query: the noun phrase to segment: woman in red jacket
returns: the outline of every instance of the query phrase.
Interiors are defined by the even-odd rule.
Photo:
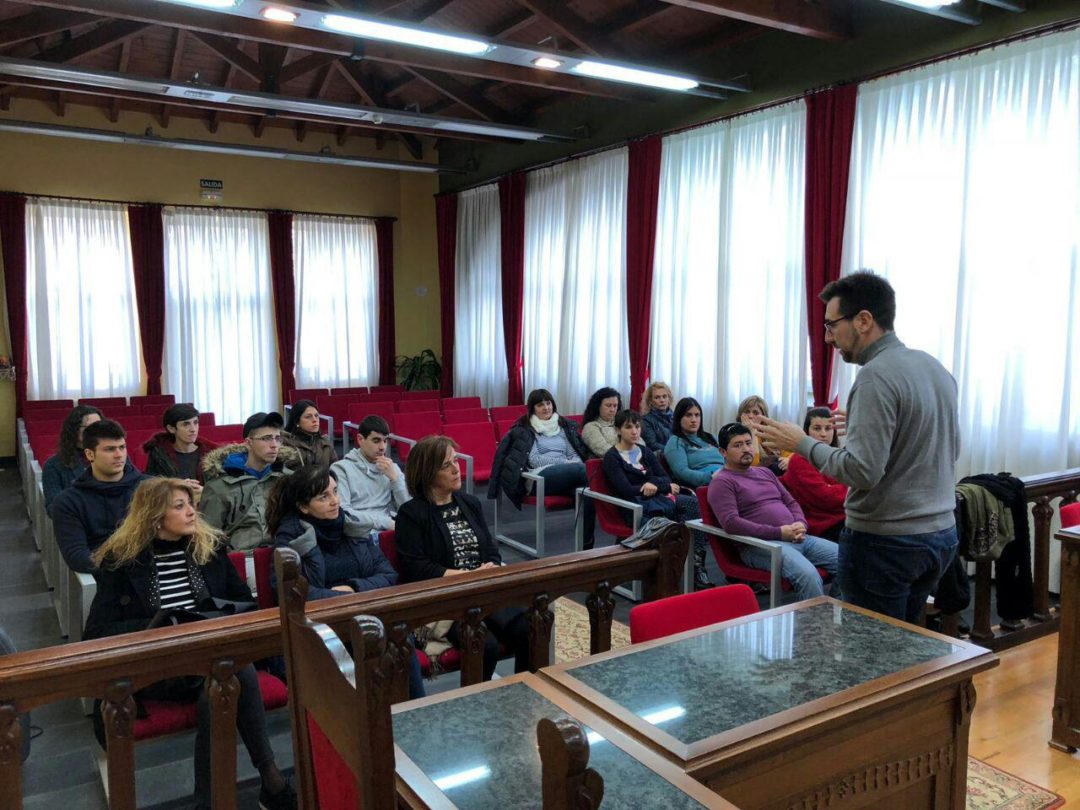
[[[847,486],[820,472],[808,461],[799,454],[792,454],[787,470],[780,479],[802,508],[809,524],[808,534],[837,541],[845,520],[844,502],[848,491]],[[808,409],[802,429],[811,437],[831,446],[837,446],[837,438],[830,409],[823,407]]]

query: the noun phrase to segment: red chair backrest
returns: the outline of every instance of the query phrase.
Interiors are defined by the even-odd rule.
[[[402,392],[402,400],[411,400],[442,399],[441,390],[414,390]]]
[[[25,412],[23,418],[28,427],[33,423],[40,422],[50,422],[63,421],[70,412],[72,408],[54,408],[50,409],[41,409],[30,412]]]
[[[157,430],[165,430],[161,426],[161,422],[160,418],[147,415],[115,417],[110,415],[110,418],[114,419],[122,425],[126,431]]]
[[[354,775],[346,763],[310,713],[305,712],[308,730],[317,797],[317,807],[321,810],[354,810],[360,806],[359,793]]]
[[[97,407],[103,411],[111,407],[126,407],[128,402],[126,397],[90,397],[79,399],[79,404]]]
[[[443,419],[446,424],[463,423],[490,423],[488,412],[482,408],[465,408],[460,409],[444,411],[443,415]]]
[[[127,448],[128,452],[128,457],[132,464],[140,471],[145,471],[148,461],[148,455],[142,448],[141,444],[130,443]]]
[[[422,399],[405,399],[399,400],[393,403],[396,412],[401,413],[410,412],[414,413],[419,412],[440,412],[440,400],[432,398],[426,398]]]
[[[348,406],[359,401],[364,395],[341,395],[339,396],[321,396],[316,400],[319,413],[334,418],[337,423],[348,419]]]
[[[246,571],[246,561],[244,552],[240,551],[232,551],[228,553],[228,557],[242,580],[246,581],[247,576]]]
[[[58,442],[58,431],[53,433],[30,436],[29,440],[33,457],[39,464],[43,466],[47,459],[56,453]]]
[[[175,396],[172,394],[156,394],[154,395],[134,395],[129,398],[129,404],[133,406],[138,405],[146,405],[150,404],[159,405],[166,407],[175,403]]]
[[[497,436],[500,440],[517,422],[518,417],[510,419],[511,418],[496,420],[495,423]]]
[[[526,413],[526,407],[523,405],[512,405],[510,406],[499,406],[490,408],[489,413],[493,422],[499,422],[510,419],[515,420]]]
[[[23,410],[24,414],[30,414],[45,410],[56,410],[63,409],[68,411],[76,405],[73,399],[49,399],[47,400],[28,400],[23,403]]]
[[[758,612],[759,606],[752,589],[744,584],[734,584],[671,597],[637,605],[630,610],[630,625],[631,643],[640,643],[725,621]]]
[[[59,435],[63,427],[63,420],[49,420],[45,421],[26,422],[26,429],[28,438],[32,441],[38,438],[47,437],[53,441],[58,441]]]
[[[288,401],[290,404],[302,399],[312,400],[317,402],[318,397],[325,396],[333,392],[326,388],[305,388],[303,389],[293,389],[288,392]],[[366,388],[361,390],[366,391]]]
[[[256,600],[260,609],[275,607],[277,603],[276,594],[271,585],[271,574],[273,566],[273,554],[274,548],[269,546],[260,546],[255,548],[252,555],[256,589]]]
[[[399,413],[395,415],[395,433],[403,437],[415,440],[419,440],[428,435],[440,434],[442,430],[442,422],[439,414],[432,412],[421,412],[419,413]],[[398,444],[398,452],[402,462],[407,459],[410,447],[404,444]]]
[[[1061,526],[1063,529],[1070,528],[1080,525],[1080,502],[1061,506],[1060,511],[1060,516]]]
[[[498,444],[495,438],[494,425],[488,421],[478,423],[447,423],[443,428],[443,433],[456,441],[461,452],[474,457],[474,479],[481,483],[487,480],[491,469]],[[463,476],[465,472],[465,462],[461,459],[460,464]]]
[[[601,529],[606,532],[620,538],[624,538],[632,535],[632,530],[628,520],[630,513],[614,505],[600,501],[594,501],[595,514]],[[589,488],[600,494],[615,496],[609,486],[603,471],[602,459],[589,459],[586,463],[587,478]]]
[[[215,426],[216,418],[214,412],[201,412],[199,415],[200,427],[211,427]]]
[[[336,396],[349,396],[366,395],[370,392],[368,386],[348,386],[346,387],[333,387],[329,389],[329,395]],[[327,394],[327,390],[323,389],[317,395],[323,395]],[[303,398],[313,399],[314,397],[309,396]]]
[[[378,539],[379,547],[383,554],[394,570],[400,573],[399,560],[396,548],[396,532],[393,530],[379,532]]]
[[[441,401],[441,406],[444,413],[449,410],[458,410],[464,408],[481,408],[482,405],[480,396],[470,396],[466,397],[459,397],[443,398]]]
[[[369,389],[374,393],[393,392],[402,393],[405,391],[404,386],[397,384],[386,384],[373,386]]]
[[[136,405],[116,406],[102,409],[109,419],[121,422],[123,424],[125,419],[128,419],[143,416],[141,405],[135,404]]]
[[[583,414],[574,414],[566,417],[567,419],[576,423],[579,430],[583,427]]]
[[[243,440],[243,424],[233,424],[205,427],[200,427],[200,436],[219,445],[242,442]]]

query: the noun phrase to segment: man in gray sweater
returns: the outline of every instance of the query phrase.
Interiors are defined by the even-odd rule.
[[[357,520],[365,531],[383,531],[396,529],[394,517],[399,507],[409,499],[404,475],[388,454],[390,429],[385,420],[378,416],[370,415],[360,422],[358,447],[351,450],[340,460],[330,466],[336,477],[341,507]]]
[[[796,451],[824,473],[850,486],[845,503],[846,525],[839,542],[838,579],[844,600],[910,622],[916,621],[942,573],[952,561],[958,543],[954,520],[955,461],[960,455],[956,381],[934,357],[906,347],[894,334],[895,292],[886,279],[869,272],[857,272],[827,285],[819,296],[825,303],[826,344],[837,347],[845,361],[862,365],[849,394],[847,405],[847,438],[842,448],[833,448],[809,437],[796,425],[763,419],[758,431],[759,437],[782,450]]]

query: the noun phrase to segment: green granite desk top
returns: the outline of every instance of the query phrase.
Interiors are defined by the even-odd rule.
[[[541,717],[553,718],[567,713],[525,684],[518,682],[395,713],[393,720],[395,743],[458,808],[504,810],[541,806],[541,766],[536,740],[536,725]],[[586,726],[590,747],[589,765],[601,773],[605,783],[603,808],[702,808],[698,802]]]
[[[970,649],[897,626],[827,601],[636,651],[565,668],[567,675],[684,744],[689,745],[743,725],[953,653]]]

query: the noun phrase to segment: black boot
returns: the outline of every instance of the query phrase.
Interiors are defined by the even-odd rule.
[[[696,591],[715,587],[713,583],[709,580],[706,570],[706,549],[702,546],[695,546],[694,551],[694,588]]]

